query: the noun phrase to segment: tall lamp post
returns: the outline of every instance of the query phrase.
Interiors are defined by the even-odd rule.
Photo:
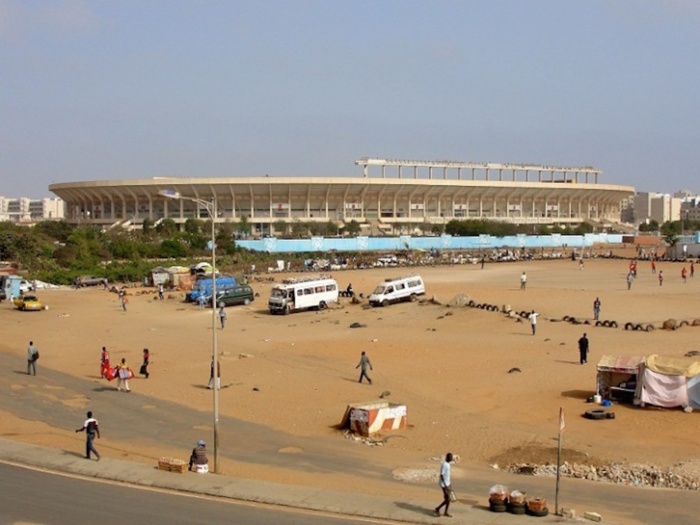
[[[216,277],[216,247],[215,232],[216,200],[213,196],[211,202],[201,199],[183,196],[179,192],[172,190],[161,190],[158,194],[168,199],[179,200],[186,200],[194,202],[204,207],[209,215],[211,220],[211,243],[212,265],[212,367],[213,380],[212,382],[213,398],[213,463],[214,473],[218,473],[219,431],[219,407],[218,396],[219,374],[219,366],[217,344],[216,312],[217,302]]]

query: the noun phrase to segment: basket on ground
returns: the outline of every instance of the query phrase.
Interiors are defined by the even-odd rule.
[[[528,500],[528,509],[535,511],[543,511],[547,506],[547,502],[545,498],[536,497]]]

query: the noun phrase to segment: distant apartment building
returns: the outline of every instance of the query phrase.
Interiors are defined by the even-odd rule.
[[[681,206],[681,219],[687,221],[700,221],[700,197],[696,196],[685,200]]]
[[[631,211],[628,206],[625,218],[636,225],[653,220],[661,224],[670,221],[678,221],[682,219],[681,214],[682,204],[691,200],[685,193],[682,197],[665,194],[649,192],[637,192],[631,199]]]
[[[9,198],[0,196],[0,221],[8,221],[22,223],[32,223],[47,220],[60,220],[65,218],[65,204],[63,200],[58,198],[51,198],[33,199],[25,197],[17,198]]]

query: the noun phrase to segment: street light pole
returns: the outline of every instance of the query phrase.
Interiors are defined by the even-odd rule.
[[[215,219],[217,215],[216,204],[216,199],[214,195],[211,202],[201,199],[182,196],[179,192],[168,190],[163,190],[158,193],[164,197],[177,200],[188,200],[196,203],[204,207],[209,215],[211,220],[211,241],[212,263],[212,374],[213,406],[213,467],[214,473],[219,473],[219,401],[218,397],[219,391],[219,368],[217,334],[216,324],[217,300],[216,277],[216,252],[215,229]]]

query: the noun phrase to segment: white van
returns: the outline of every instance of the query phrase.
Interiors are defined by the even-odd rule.
[[[285,279],[282,284],[273,286],[268,304],[271,314],[281,313],[286,315],[292,312],[314,308],[321,310],[326,308],[331,303],[338,303],[339,290],[337,282],[333,279],[322,277],[318,278]]]
[[[373,306],[385,306],[399,301],[416,300],[417,296],[425,294],[425,287],[422,278],[417,275],[413,276],[387,279],[378,285],[374,291],[369,297],[369,303]]]

